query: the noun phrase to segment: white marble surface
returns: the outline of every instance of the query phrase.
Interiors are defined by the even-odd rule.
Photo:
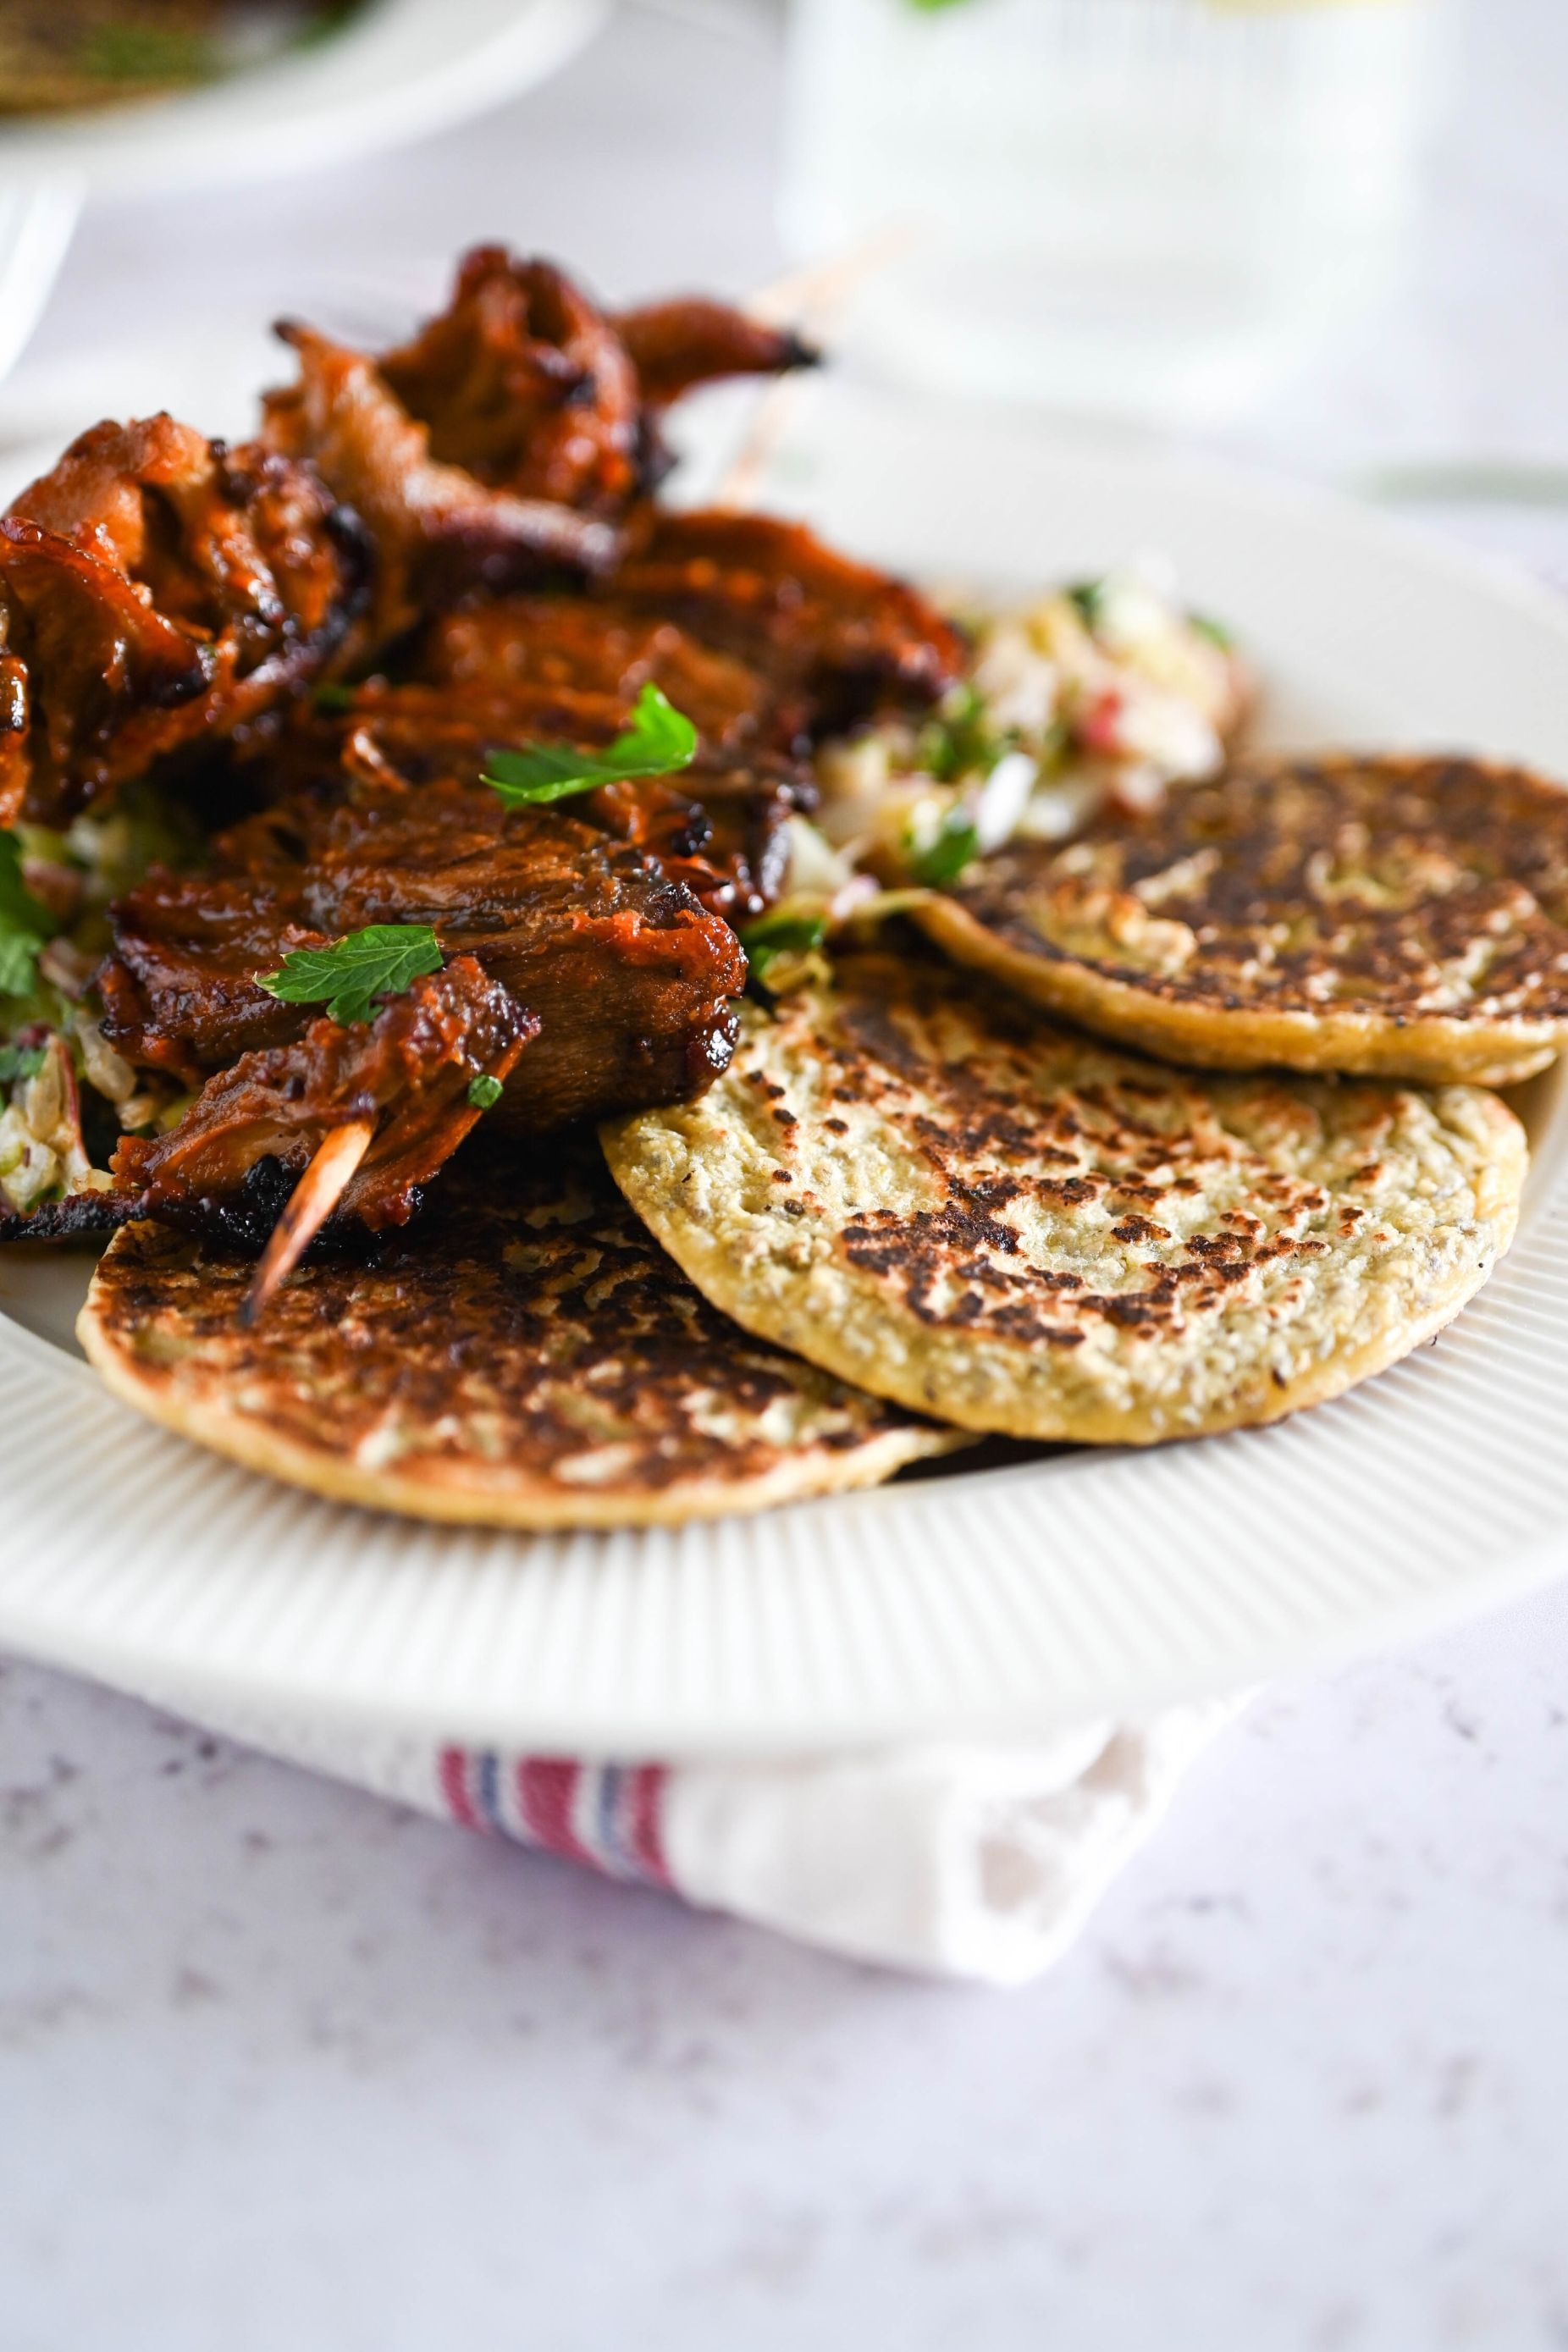
[[[1052,1979],[1014,1997],[944,1991],[877,1977],[416,1819],[205,1739],[123,1700],[17,1663],[0,1666],[0,2347],[6,2352],[407,2352],[431,2345],[697,2352],[1186,2347],[1351,2351],[1568,2345],[1568,1586],[1437,1644],[1263,1698],[1196,1771],[1174,1817]],[[464,239],[488,232],[563,251],[616,291],[684,278],[742,289],[776,265],[767,194],[776,66],[763,13],[734,40],[697,28],[706,6],[684,0],[687,19],[632,13],[554,86],[472,129],[354,172],[190,205],[129,206],[88,221],[30,365],[39,374],[107,341],[288,305],[306,274],[419,280]],[[1435,163],[1430,225],[1406,288],[1237,441],[1299,469],[1342,473],[1411,456],[1568,457],[1568,167],[1561,160],[1568,29],[1562,0],[1486,0],[1475,11],[1462,104]],[[1568,569],[1568,524],[1469,513],[1462,527]]]
[[[1568,2231],[1563,2231],[1568,1944],[1568,1590],[1459,1636],[1320,1687],[1275,1690],[1202,1763],[1160,1839],[1112,1893],[1086,1940],[1047,1981],[1014,1996],[942,1990],[879,1977],[404,1814],[223,1747],[118,1699],[18,1665],[0,1672],[0,2335],[7,2352],[409,2352],[432,2345],[529,2345],[563,2352],[1023,2352],[1036,2347],[1349,2351],[1568,2345]]]

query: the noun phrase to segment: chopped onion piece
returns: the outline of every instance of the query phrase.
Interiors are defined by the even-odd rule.
[[[1059,684],[1058,666],[1037,647],[1021,621],[1003,619],[988,626],[973,669],[973,687],[984,701],[988,721],[1001,733],[1013,729],[1022,734],[1044,734],[1055,717]]]
[[[814,893],[830,897],[855,878],[855,869],[850,860],[830,844],[819,828],[798,814],[787,819],[788,863],[784,896],[793,897],[801,893]]]
[[[136,1078],[132,1066],[108,1044],[97,1021],[82,1015],[73,1024],[81,1047],[84,1073],[95,1089],[116,1106],[124,1104],[135,1093]]]
[[[1033,794],[1016,828],[1016,837],[1045,842],[1067,841],[1096,814],[1105,795],[1102,782],[1094,775],[1081,774],[1046,783]]]
[[[972,814],[978,847],[983,854],[997,848],[1013,837],[1039,776],[1037,761],[1026,752],[1016,751],[1005,754],[999,760],[973,803]]]

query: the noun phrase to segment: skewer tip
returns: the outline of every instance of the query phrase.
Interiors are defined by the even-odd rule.
[[[322,1140],[301,1176],[271,1234],[238,1314],[242,1328],[251,1328],[288,1277],[339,1201],[374,1138],[375,1122],[362,1118],[331,1129]]]

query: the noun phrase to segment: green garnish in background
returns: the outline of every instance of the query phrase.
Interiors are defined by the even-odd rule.
[[[196,82],[215,76],[221,62],[214,45],[195,29],[132,24],[107,24],[97,28],[80,54],[79,64],[86,73],[105,80],[157,85],[174,85]]]
[[[329,1016],[346,1025],[367,1020],[378,1001],[405,992],[416,977],[441,970],[442,952],[435,932],[429,926],[384,924],[366,927],[323,949],[300,949],[289,953],[278,971],[257,976],[259,985],[279,1000],[292,1003],[325,1002]]]
[[[927,887],[941,887],[955,879],[981,851],[975,823],[961,806],[948,809],[932,841],[923,849],[909,853],[906,862],[913,879]]]
[[[768,971],[781,956],[809,953],[820,946],[826,935],[826,919],[825,915],[805,916],[777,912],[763,916],[737,931],[748,959],[751,977],[765,986]]]
[[[1105,583],[1097,580],[1071,584],[1064,592],[1068,599],[1075,607],[1087,628],[1093,633],[1102,615]]]
[[[522,751],[497,751],[489,754],[482,781],[495,790],[508,807],[547,804],[612,782],[655,777],[678,772],[689,764],[697,751],[697,730],[651,682],[642,688],[627,728],[602,752],[562,744],[540,743]]]
[[[0,995],[23,996],[32,993],[37,983],[37,958],[57,928],[46,908],[30,894],[23,877],[21,846],[14,832],[0,832]]]
[[[20,1080],[26,1080],[37,1075],[46,1059],[47,1050],[44,1046],[23,1047],[16,1045],[8,1045],[0,1048],[0,1084],[9,1085]]]
[[[480,1110],[488,1109],[500,1100],[503,1091],[502,1082],[490,1075],[481,1073],[470,1081],[467,1090],[467,1099],[469,1105]]]
[[[938,782],[952,783],[972,775],[988,776],[1016,738],[999,733],[992,726],[983,695],[970,683],[954,689],[946,698],[936,715],[921,729],[918,744],[919,764]]]
[[[1236,637],[1226,625],[1209,615],[1192,612],[1187,617],[1192,630],[1227,654],[1235,649]]]

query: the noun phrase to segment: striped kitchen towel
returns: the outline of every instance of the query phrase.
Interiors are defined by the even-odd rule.
[[[360,1785],[474,1831],[552,1853],[624,1882],[659,1889],[845,1955],[906,1969],[1001,1985],[1032,1979],[1068,1948],[1108,1885],[1151,1833],[1198,1752],[1237,1710],[1230,1703],[1176,1708],[1142,1726],[1092,1726],[1030,1744],[927,1746],[818,1759],[700,1763],[590,1763],[411,1739],[323,1721],[289,1723],[202,1710],[205,1726],[261,1750]]]

